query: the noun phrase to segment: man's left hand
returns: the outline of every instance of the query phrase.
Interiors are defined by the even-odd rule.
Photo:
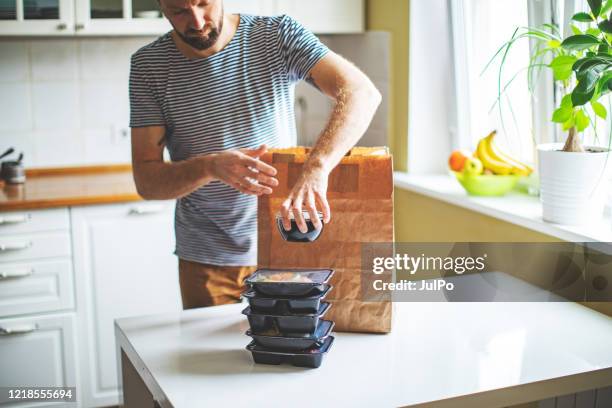
[[[283,203],[280,210],[283,226],[285,230],[290,230],[291,226],[290,216],[292,212],[299,230],[304,234],[308,229],[303,214],[303,210],[307,211],[313,224],[316,229],[323,228],[317,212],[319,207],[323,217],[323,222],[328,223],[331,218],[331,213],[326,195],[328,184],[328,178],[329,172],[321,168],[315,167],[310,167],[306,163],[304,169],[288,197]]]

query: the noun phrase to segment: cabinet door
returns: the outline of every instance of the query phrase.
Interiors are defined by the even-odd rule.
[[[272,15],[276,14],[276,0],[224,0],[224,9],[226,13],[232,13],[258,15]]]
[[[286,14],[291,16],[297,20],[307,28],[312,31],[319,34],[346,33],[357,33],[365,31],[365,7],[364,0],[277,0],[277,7],[276,14]]]
[[[118,394],[117,359],[114,338],[114,319],[124,317],[177,311],[181,310],[177,260],[174,254],[174,233],[173,224],[174,202],[148,202],[142,203],[71,208],[73,235],[74,264],[79,322],[79,335],[85,336],[81,356],[82,388],[86,406],[118,405]]]
[[[76,4],[76,35],[162,35],[172,28],[169,23],[161,14],[157,0],[74,0]]]
[[[75,318],[74,313],[63,314],[7,319],[0,319],[0,387],[12,386],[33,387],[47,386],[52,387],[76,387],[75,340]]]
[[[73,0],[2,0],[0,3],[0,36],[11,35],[17,35],[21,36],[28,35],[64,35],[74,33],[74,7]]]

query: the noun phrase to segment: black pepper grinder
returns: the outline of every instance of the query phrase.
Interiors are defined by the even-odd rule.
[[[0,175],[5,182],[11,184],[20,184],[25,183],[26,179],[24,165],[23,167],[22,161],[24,155],[22,151],[16,161],[3,161],[1,165]],[[13,153],[15,149],[11,147],[7,151],[0,155],[0,159],[1,159]]]

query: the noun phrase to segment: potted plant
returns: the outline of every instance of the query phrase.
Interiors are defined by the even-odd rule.
[[[583,224],[593,215],[602,214],[605,173],[611,144],[606,147],[583,146],[582,133],[589,127],[595,129],[597,118],[609,121],[610,102],[607,96],[612,90],[612,0],[588,0],[590,11],[580,12],[572,16],[572,21],[581,23],[582,29],[572,24],[572,35],[563,38],[556,26],[548,24],[538,28],[526,27],[517,28],[511,39],[502,46],[489,63],[500,57],[498,104],[502,94],[512,81],[502,87],[501,81],[504,62],[513,44],[522,39],[532,40],[530,63],[527,69],[531,89],[538,78],[540,69],[551,68],[561,99],[550,120],[560,125],[567,134],[566,143],[541,144],[537,146],[540,183],[540,194],[544,221],[573,225]]]

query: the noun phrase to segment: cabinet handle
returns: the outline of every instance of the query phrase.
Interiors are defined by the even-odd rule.
[[[0,326],[0,336],[20,335],[25,334],[31,333],[38,330],[38,326],[35,324],[31,325],[23,325],[11,327],[4,327]]]
[[[67,24],[63,23],[61,23],[57,25],[57,30],[66,30],[67,28]]]
[[[29,221],[31,217],[29,213],[25,215],[11,215],[1,216],[0,219],[0,225],[17,224],[24,223]]]
[[[131,208],[130,207],[129,213],[132,214],[138,215],[153,214],[162,212],[164,209],[164,207],[160,205],[161,206],[135,206]]]
[[[83,23],[79,23],[75,25],[75,29],[77,30],[81,30],[85,28],[85,25]]]
[[[35,269],[31,268],[22,268],[24,269],[19,269],[12,271],[7,271],[1,272],[0,270],[0,280],[4,280],[18,278],[22,278],[27,277],[33,274]]]
[[[0,252],[16,251],[20,250],[24,250],[29,248],[32,246],[32,242],[23,242],[21,243],[9,243],[1,244],[0,242]]]

